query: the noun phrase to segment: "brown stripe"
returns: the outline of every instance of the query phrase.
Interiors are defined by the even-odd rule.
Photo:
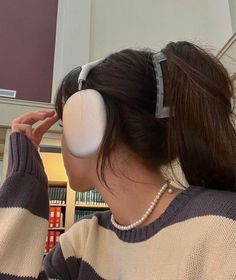
[[[210,215],[215,215],[231,219],[235,221],[236,219],[236,193],[228,191],[222,191],[210,189],[206,189],[202,187],[191,186],[176,196],[164,213],[156,220],[152,223],[140,229],[134,229],[127,231],[121,231],[115,228],[111,223],[111,211],[102,212],[94,214],[98,220],[99,225],[116,233],[119,239],[128,242],[137,242],[144,241],[153,236],[163,229],[171,225],[191,219],[196,217],[200,217]],[[91,219],[92,216],[84,218]]]
[[[20,133],[16,132],[11,134],[10,139],[10,150],[9,155],[8,172],[8,176],[14,172],[23,172],[28,173],[35,176],[43,185],[47,185],[47,177],[44,171],[43,164],[38,152],[32,143],[28,139],[25,135]]]
[[[29,210],[33,214],[43,218],[47,220],[48,218],[49,208],[48,193],[47,188],[40,183],[34,176],[20,172],[16,172],[6,179],[6,180],[0,189],[0,208],[9,208],[14,207],[23,208]]]
[[[0,279],[3,280],[33,280],[37,279],[37,278],[31,277],[20,276],[16,276],[8,274],[5,274],[0,272]],[[47,279],[45,274],[44,273],[44,278],[42,278],[43,276],[42,274],[41,278],[38,278],[38,279],[46,280]]]

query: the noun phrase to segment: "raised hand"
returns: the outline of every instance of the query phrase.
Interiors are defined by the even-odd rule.
[[[23,134],[32,142],[34,146],[35,146],[37,150],[44,134],[47,132],[50,127],[58,121],[58,117],[55,111],[56,110],[40,110],[42,111],[30,112],[26,113],[13,120],[12,125],[12,132],[18,132]],[[36,127],[32,126],[38,122],[39,121],[43,121],[41,124]]]

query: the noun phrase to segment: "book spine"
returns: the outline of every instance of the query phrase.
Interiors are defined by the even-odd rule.
[[[49,241],[48,243],[49,239],[49,232],[48,232],[46,237],[45,248],[44,253],[47,253],[48,251],[48,247],[49,243],[48,245]]]
[[[56,203],[59,204],[60,204],[60,189],[62,188],[57,188],[56,193]]]
[[[63,188],[59,188],[58,193],[58,204],[62,204],[61,195],[61,191],[62,193]]]
[[[64,227],[64,225],[63,220],[65,219],[63,219],[64,215],[61,211],[60,216],[60,227]]]
[[[54,203],[55,191],[54,187],[52,187],[51,190],[51,203],[53,204]]]
[[[81,204],[84,205],[84,200],[85,202],[84,198],[85,194],[83,191],[81,194],[82,198],[81,196]]]
[[[55,213],[55,227],[58,228],[60,227],[61,223],[61,207],[54,207],[56,208]]]
[[[49,203],[51,203],[51,187],[49,187],[48,190]]]
[[[80,192],[76,192],[76,203],[78,206],[80,199]]]
[[[55,241],[55,233],[52,229],[52,231],[49,231],[49,238],[48,247],[48,251],[52,251],[50,250],[54,247]]]
[[[94,194],[92,189],[90,192],[90,201],[91,205],[94,205]]]
[[[66,188],[63,188],[63,204],[66,204]]]
[[[100,204],[99,203],[98,193],[95,189],[95,195],[96,197],[95,202],[96,200],[96,205]]]
[[[49,210],[49,227],[52,228],[54,227],[55,223],[55,207],[50,207]]]
[[[55,203],[57,204],[60,202],[58,200],[59,188],[55,188]]]
[[[55,245],[59,242],[60,236],[60,231],[56,231],[55,234]]]

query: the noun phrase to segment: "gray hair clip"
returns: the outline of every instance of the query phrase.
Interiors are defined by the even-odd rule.
[[[164,87],[163,74],[161,66],[161,62],[166,61],[167,59],[165,55],[161,52],[157,52],[159,53],[154,54],[152,58],[154,68],[155,72],[157,87],[157,94],[156,107],[155,116],[158,118],[165,118],[169,117],[170,111],[169,107],[164,107]]]

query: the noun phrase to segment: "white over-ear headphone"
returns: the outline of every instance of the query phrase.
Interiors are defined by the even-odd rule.
[[[63,134],[67,146],[72,155],[83,158],[92,155],[98,151],[104,136],[107,120],[105,103],[102,96],[98,91],[91,89],[86,89],[82,90],[82,86],[85,81],[90,70],[102,62],[105,59],[101,59],[82,66],[82,68],[78,78],[78,91],[69,98],[66,102],[63,109]],[[157,94],[156,117],[161,118],[168,117],[168,108],[163,108],[163,101],[164,91],[161,62],[166,60],[166,59],[163,53],[158,53],[153,55],[153,61],[157,82]]]
[[[72,155],[79,157],[87,157],[95,153],[98,149],[102,141],[104,134],[106,126],[106,110],[105,106],[104,101],[101,95],[98,91],[92,89],[88,89],[82,90],[82,85],[84,81],[86,81],[87,76],[90,70],[103,61],[101,58],[100,60],[84,65],[81,70],[78,80],[79,91],[72,95],[67,101],[63,109],[63,133],[66,144]]]

